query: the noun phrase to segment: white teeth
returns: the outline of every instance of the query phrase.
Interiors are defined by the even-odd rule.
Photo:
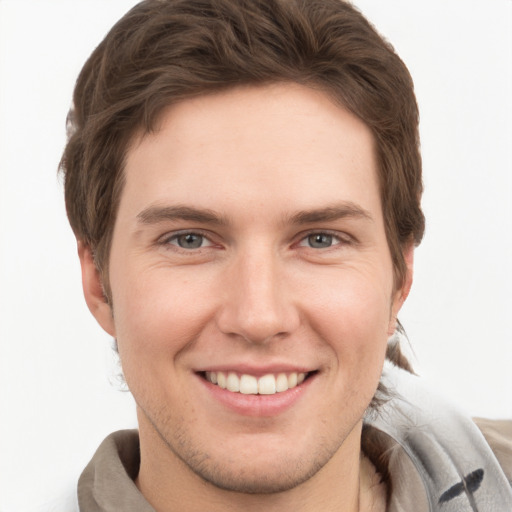
[[[258,380],[258,394],[266,394],[268,395],[276,393],[276,380],[274,376],[270,374],[262,377]]]
[[[226,381],[226,377],[224,373],[220,372],[217,372],[217,385],[223,389],[226,389],[227,385]],[[212,372],[212,374],[214,373],[216,372]],[[213,378],[212,381],[213,383]]]
[[[289,389],[288,384],[288,379],[286,375],[287,374],[281,373],[277,376],[276,383],[276,391],[279,392],[285,391]]]
[[[240,393],[245,394],[258,394],[258,382],[256,377],[249,375],[243,374],[240,379]]]
[[[226,383],[226,388],[230,391],[235,392],[239,392],[240,390],[240,381],[237,375],[236,374],[231,372],[228,375]]]
[[[259,378],[247,374],[243,374],[239,377],[235,372],[229,372],[226,376],[226,372],[205,372],[205,376],[208,381],[232,392],[239,392],[243,394],[254,394],[269,395],[286,391],[295,387],[303,382],[308,374],[292,372],[288,374],[280,373],[276,375],[270,374],[265,375]]]

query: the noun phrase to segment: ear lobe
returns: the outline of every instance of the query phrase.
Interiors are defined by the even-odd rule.
[[[111,308],[106,299],[104,293],[100,274],[96,266],[92,252],[90,247],[79,241],[78,244],[78,253],[80,261],[82,274],[82,283],[84,295],[88,308],[102,328],[111,336],[115,337],[115,328]]]
[[[404,277],[404,281],[402,287],[395,292],[392,307],[391,315],[388,332],[389,336],[393,335],[397,326],[397,315],[403,305],[409,294],[412,286],[413,280],[414,247],[414,243],[410,243],[404,250],[403,255],[406,265],[406,273]]]
[[[410,243],[405,249],[403,253],[405,264],[406,262],[406,273],[403,285],[401,289],[401,305],[405,302],[410,292],[412,286],[413,280],[414,252],[414,244]]]

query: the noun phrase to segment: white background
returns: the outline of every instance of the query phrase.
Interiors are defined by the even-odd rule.
[[[113,388],[110,379],[115,372],[107,338],[87,311],[81,293],[79,268],[73,236],[65,218],[61,187],[55,172],[65,141],[65,120],[75,79],[87,56],[117,18],[133,4],[133,0],[0,0],[0,512],[65,511],[64,502],[55,499],[73,490],[78,475],[105,434],[117,429],[136,425],[132,397]],[[472,415],[512,418],[512,340],[510,321],[512,314],[512,150],[512,2],[508,0],[432,0],[428,2],[405,0],[360,0],[355,2],[393,44],[413,74],[421,111],[421,127],[426,191],[423,204],[428,220],[426,238],[416,254],[415,286],[401,317],[415,352],[417,370]]]

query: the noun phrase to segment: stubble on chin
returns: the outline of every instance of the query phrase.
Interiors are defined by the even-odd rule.
[[[299,453],[292,447],[290,453],[277,454],[272,452],[260,454],[256,462],[249,456],[244,457],[237,453],[230,453],[228,447],[221,455],[213,454],[201,443],[194,442],[189,430],[183,423],[174,424],[172,428],[159,428],[143,413],[169,451],[176,463],[175,472],[192,474],[202,483],[228,492],[252,495],[268,495],[290,491],[312,478],[331,460],[346,439],[341,433],[337,439],[319,439],[305,454]]]

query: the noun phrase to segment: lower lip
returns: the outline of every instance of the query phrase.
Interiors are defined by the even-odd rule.
[[[241,415],[259,417],[269,417],[276,416],[284,412],[298,402],[311,385],[316,378],[316,373],[308,377],[305,381],[296,387],[283,392],[276,393],[271,395],[247,394],[229,391],[211,383],[198,374],[198,377],[213,398],[224,406],[236,413]]]

